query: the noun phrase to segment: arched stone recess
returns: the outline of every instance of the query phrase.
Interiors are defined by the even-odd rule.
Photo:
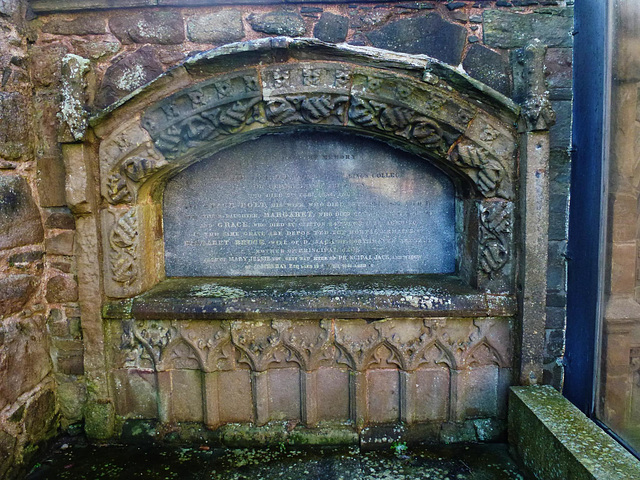
[[[94,130],[99,139],[99,169],[101,194],[105,293],[110,298],[126,298],[142,293],[164,279],[162,223],[162,193],[167,180],[190,165],[225,148],[268,134],[313,130],[344,132],[373,138],[418,155],[448,173],[457,187],[458,272],[461,278],[481,291],[514,292],[514,255],[513,231],[518,209],[514,199],[517,185],[518,108],[510,100],[459,72],[432,59],[350,46],[330,46],[314,40],[274,38],[228,46],[195,56],[92,120]]]

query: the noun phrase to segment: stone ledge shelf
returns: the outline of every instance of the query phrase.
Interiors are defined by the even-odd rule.
[[[416,317],[506,317],[515,315],[517,308],[515,296],[504,294],[493,295],[476,291],[453,276],[433,275],[376,275],[355,277],[329,276],[295,277],[175,278],[165,280],[149,291],[131,299],[107,302],[103,312],[104,318],[167,319],[214,319],[325,318],[330,317],[353,318]]]
[[[527,387],[511,387],[509,399],[509,442],[514,448],[527,469],[537,478],[548,480],[640,480],[640,462],[589,419],[550,385]]]

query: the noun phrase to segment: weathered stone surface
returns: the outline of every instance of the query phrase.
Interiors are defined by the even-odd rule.
[[[545,58],[545,74],[548,85],[550,89],[567,88],[571,88],[572,84],[572,58],[573,50],[569,48],[548,48]]]
[[[37,443],[47,438],[52,433],[51,430],[55,422],[55,396],[52,390],[47,390],[38,396],[27,406],[24,417],[24,425],[25,431],[32,443]]]
[[[73,51],[80,56],[96,60],[101,58],[106,55],[112,55],[118,52],[121,46],[121,45],[118,41],[100,40],[89,38],[71,38],[70,40],[73,47]]]
[[[47,254],[62,255],[73,255],[74,235],[75,235],[73,231],[66,231],[61,233],[60,233],[46,239],[45,243],[45,247]]]
[[[69,325],[61,310],[56,308],[52,308],[47,319],[47,324],[49,332],[53,337],[65,337],[69,336],[70,332]]]
[[[101,86],[96,98],[96,103],[98,107],[104,107],[114,102],[125,95],[155,78],[163,72],[162,66],[158,60],[154,51],[151,47],[146,46],[124,57],[109,67],[106,72],[102,81]]]
[[[24,140],[28,138],[29,128],[29,124],[28,119],[29,110],[26,97],[18,93],[0,92],[0,111],[2,115],[2,121],[0,121],[0,156],[10,159],[18,159],[28,151],[28,143]]]
[[[452,65],[459,65],[466,39],[466,30],[463,26],[447,22],[439,14],[431,14],[425,17],[405,19],[390,23],[366,35],[374,47],[413,54],[426,54]]]
[[[566,325],[566,310],[561,307],[547,307],[547,314],[546,329],[564,329]]]
[[[233,42],[241,40],[245,36],[242,18],[242,11],[230,9],[232,10],[223,10],[209,14],[192,16],[187,19],[187,34],[189,39],[194,42],[220,44]]]
[[[502,48],[516,48],[523,47],[533,39],[537,38],[545,45],[552,47],[571,47],[573,42],[572,32],[573,28],[573,8],[567,8],[560,14],[542,14],[538,13],[528,14],[513,13],[500,10],[487,10],[483,12],[483,21],[484,43],[488,46]]]
[[[88,86],[84,76],[90,71],[90,61],[84,58],[74,54],[68,54],[63,57],[62,62],[62,100],[60,110],[60,116],[71,135],[71,139],[64,138],[63,141],[80,141],[84,136],[88,123],[88,113],[85,108],[86,104],[86,96],[85,91]]]
[[[337,43],[344,42],[347,36],[349,25],[349,19],[345,17],[328,12],[324,12],[321,16],[319,20],[316,24],[313,32],[315,37],[323,41],[330,43]]]
[[[125,14],[112,17],[109,21],[109,26],[111,31],[123,44],[138,43],[167,44],[178,44],[183,42],[185,38],[185,32],[183,20],[179,12],[175,11],[144,11],[135,15]]]
[[[384,23],[392,17],[392,13],[385,9],[350,9],[349,12],[350,27],[354,29],[366,28],[367,29]]]
[[[508,72],[509,66],[508,61],[500,54],[480,45],[472,45],[467,53],[463,62],[463,67],[468,74],[507,96],[510,96],[510,80]]]
[[[449,273],[455,270],[454,188],[452,182],[438,170],[411,156],[374,141],[333,134],[308,134],[304,136],[266,137],[229,149],[182,172],[167,184],[164,195],[164,228],[166,273],[173,277],[200,276],[242,276],[422,273]],[[328,244],[334,247],[324,258],[309,255],[308,251],[322,251]],[[211,205],[226,205],[216,214],[211,213]],[[313,195],[308,193],[310,184],[315,186]],[[433,233],[425,237],[422,228]],[[333,204],[332,199],[348,200]],[[300,199],[293,204],[287,201],[293,198]],[[409,181],[412,188],[402,190]],[[229,222],[229,218],[247,220]],[[264,183],[266,176],[275,180]],[[255,201],[259,198],[279,200]]]
[[[56,393],[61,415],[67,423],[77,422],[82,420],[84,403],[86,399],[86,387],[84,382],[75,378],[62,375],[56,375],[57,385]]]
[[[66,18],[54,17],[47,21],[42,28],[42,32],[60,35],[97,35],[107,33],[107,28],[106,17],[102,15],[81,15],[68,21]]]
[[[298,13],[290,11],[274,11],[263,14],[251,14],[247,19],[255,31],[261,32],[269,34],[290,36],[294,37],[304,35],[306,28],[303,19]]]
[[[58,43],[48,45],[34,46],[30,49],[31,74],[34,85],[38,87],[45,87],[54,86],[59,83],[60,79],[62,62],[62,57],[68,52],[66,47]]]
[[[8,262],[10,266],[14,266],[19,268],[23,268],[34,262],[38,262],[41,261],[44,255],[44,252],[37,250],[38,251],[24,252],[16,254],[9,257]]]
[[[41,242],[44,238],[44,232],[40,215],[32,196],[30,188],[26,181],[23,177],[15,175],[0,176],[0,249],[4,249]]]
[[[0,430],[0,477],[4,477],[7,472],[12,465],[13,461],[13,457],[15,446],[17,441],[15,437],[9,434],[4,431]]]
[[[565,343],[564,342],[565,338],[565,334],[563,329],[545,329],[546,336],[545,345],[545,358],[552,360],[556,358],[560,358],[563,356]]]
[[[461,1],[455,2],[456,1],[448,3],[447,4],[447,8],[450,10],[454,10],[465,7],[466,6],[465,2],[459,2]]]
[[[3,322],[0,332],[0,347],[4,353],[0,357],[0,376],[3,380],[0,384],[0,410],[13,403],[20,395],[33,389],[50,373],[51,369],[45,319],[39,315],[32,318]]]
[[[12,16],[17,13],[18,13],[19,9],[21,3],[20,0],[0,0],[0,15],[8,16]]]
[[[73,354],[69,354],[59,355],[57,359],[57,371],[63,374],[68,375],[72,375],[79,376],[84,375],[84,357],[82,354],[82,350]]]
[[[63,274],[52,277],[47,283],[46,290],[46,299],[52,303],[60,303],[78,301],[78,287],[77,283],[73,277],[69,275],[61,275]]]
[[[117,0],[117,4],[112,0],[31,0],[33,12],[61,12],[83,10],[89,9],[90,10],[98,9],[135,7],[154,6],[159,4],[158,0]]]
[[[71,230],[75,229],[75,220],[73,216],[70,212],[66,211],[67,212],[52,212],[47,218],[45,222],[45,228]]]
[[[80,213],[87,212],[90,208],[88,197],[87,186],[88,179],[87,177],[86,154],[85,156],[86,145],[79,143],[67,144],[63,146],[63,155],[66,173],[65,180],[65,193],[67,204],[71,211],[75,213]]]
[[[551,149],[558,149],[567,150],[571,143],[572,108],[572,101],[552,101],[551,105],[556,115],[556,123],[550,127],[550,145]]]
[[[566,290],[566,241],[563,240],[559,241],[549,241],[549,245],[548,251],[549,253],[547,277],[548,287],[551,290],[557,290],[562,291]]]
[[[30,275],[8,275],[0,279],[0,316],[6,316],[19,311],[29,301],[37,286],[37,277]]]
[[[36,127],[34,132],[35,136],[34,149],[37,159],[58,157],[60,152],[59,139],[59,120],[58,116],[60,112],[60,93],[57,91],[51,93],[37,94],[33,97],[33,123]]]
[[[64,163],[60,156],[54,157],[38,157],[37,162],[38,169],[37,176],[37,187],[41,206],[46,207],[60,207],[66,205],[65,188],[65,172]]]
[[[513,387],[510,392],[509,405],[509,441],[526,467],[538,478],[561,480],[571,478],[580,479],[593,479],[640,480],[640,465],[637,459],[598,426],[589,419],[564,397],[549,385],[536,387]]]

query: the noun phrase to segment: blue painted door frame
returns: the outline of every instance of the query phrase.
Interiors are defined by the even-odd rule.
[[[571,191],[569,222],[567,315],[564,395],[586,414],[591,415],[594,407],[593,402],[596,342],[599,325],[598,310],[600,294],[600,252],[604,202],[603,177],[604,152],[607,145],[605,118],[608,101],[608,89],[605,84],[608,73],[608,2],[601,0],[578,0],[575,6],[574,57],[574,110]]]

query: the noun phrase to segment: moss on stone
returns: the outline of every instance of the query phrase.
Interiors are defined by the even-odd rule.
[[[509,417],[509,441],[515,446],[525,465],[540,478],[563,480],[569,478],[579,480],[586,479],[609,480],[640,480],[640,462],[589,419],[564,397],[550,386],[536,386],[534,387],[512,387],[510,396]]]

